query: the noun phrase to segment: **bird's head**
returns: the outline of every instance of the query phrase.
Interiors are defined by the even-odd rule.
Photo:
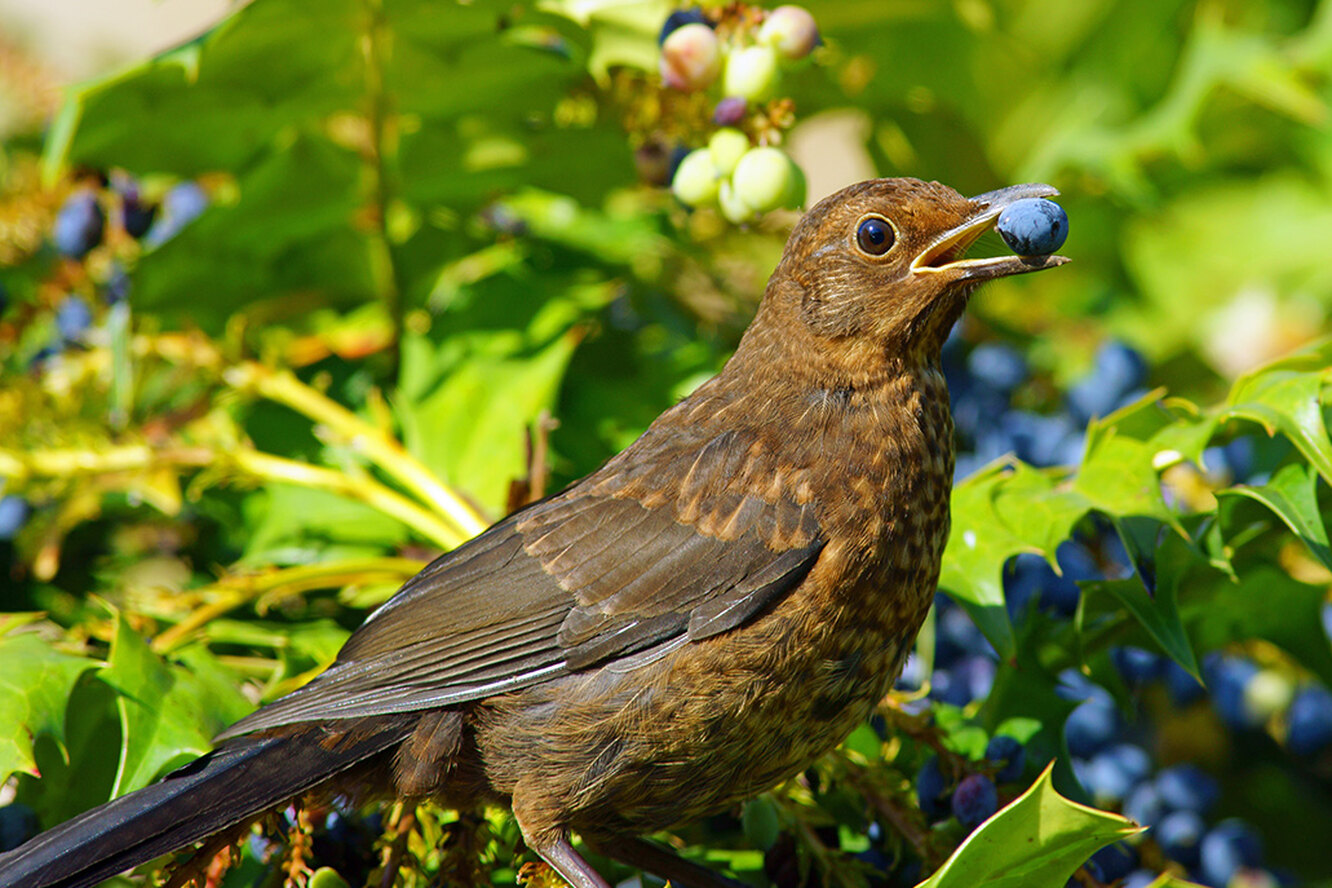
[[[851,340],[862,347],[885,348],[895,354],[936,354],[972,291],[987,280],[1058,266],[1069,260],[1061,256],[964,258],[965,252],[982,233],[993,227],[1002,209],[1019,199],[1057,195],[1055,188],[1042,184],[1018,185],[969,198],[939,183],[902,178],[869,180],[846,188],[820,201],[804,216],[792,234],[765,296],[765,310],[799,320],[816,341]]]

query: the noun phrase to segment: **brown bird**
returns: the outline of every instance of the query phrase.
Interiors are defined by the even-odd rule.
[[[908,179],[878,179],[851,186],[816,204],[795,227],[751,325],[721,373],[657,419],[638,440],[587,478],[507,518],[422,570],[354,633],[327,672],[227,729],[215,750],[158,783],[80,815],[0,858],[3,886],[86,886],[169,851],[228,831],[297,796],[368,784],[389,795],[465,809],[487,802],[510,804],[526,843],[576,888],[606,888],[607,883],[570,845],[571,832],[610,854],[691,884],[716,883],[717,877],[635,837],[679,825],[752,796],[799,772],[845,737],[890,689],[932,600],[949,527],[953,427],[939,362],[942,343],[976,287],[986,280],[1060,265],[1062,256],[963,259],[966,249],[1016,199],[1056,194],[1049,185],[1019,185],[968,199],[943,185]]]

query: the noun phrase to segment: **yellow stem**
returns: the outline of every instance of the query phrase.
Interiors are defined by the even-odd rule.
[[[0,476],[20,480],[34,476],[61,477],[90,474],[107,474],[166,465],[199,467],[228,466],[265,480],[286,482],[329,491],[362,501],[402,522],[444,549],[454,548],[469,537],[405,496],[365,475],[352,476],[333,470],[248,449],[226,454],[200,447],[155,449],[142,443],[109,447],[101,450],[81,449],[60,449],[24,452],[0,450]]]
[[[486,529],[490,523],[459,495],[438,480],[430,470],[417,460],[396,440],[324,394],[300,381],[295,375],[287,371],[275,371],[256,363],[245,362],[223,372],[226,382],[237,389],[254,391],[264,397],[286,406],[327,427],[449,521],[464,540]]]
[[[291,567],[253,575],[235,575],[224,578],[211,586],[191,591],[197,595],[217,594],[217,598],[197,608],[178,623],[158,635],[152,642],[153,649],[160,654],[178,648],[195,632],[213,619],[231,610],[278,590],[294,595],[317,589],[342,586],[353,582],[364,583],[386,581],[402,581],[414,575],[422,566],[419,560],[400,558],[371,558]]]

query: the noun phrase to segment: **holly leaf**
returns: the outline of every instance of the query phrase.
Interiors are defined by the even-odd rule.
[[[964,607],[1003,658],[1012,657],[1015,641],[1004,598],[1002,579],[1003,566],[1010,557],[1025,552],[1041,554],[1054,564],[1055,550],[1090,507],[1084,496],[1059,486],[1049,474],[1017,462],[1014,466],[998,466],[968,479],[954,489],[952,501],[953,524],[939,583]]]
[[[1217,493],[1222,522],[1227,525],[1241,499],[1248,499],[1260,503],[1282,520],[1324,566],[1332,570],[1332,551],[1329,547],[1328,535],[1319,510],[1316,495],[1318,474],[1314,467],[1292,462],[1275,473],[1267,484],[1259,486],[1240,485]]]
[[[1328,366],[1332,359],[1332,339],[1241,377],[1236,383],[1221,414],[1221,419],[1242,418],[1261,424],[1271,436],[1279,432],[1292,442],[1312,466],[1332,485],[1332,444],[1323,417],[1321,398],[1324,384],[1332,373]]]
[[[180,666],[168,663],[153,653],[141,637],[119,616],[107,666],[98,675],[117,692],[116,706],[121,726],[120,762],[112,791],[113,798],[148,784],[170,765],[210,751],[212,738],[224,726],[253,709],[232,684],[218,677],[216,662],[197,651],[191,655],[195,663],[208,669],[201,677]]]
[[[996,888],[1062,888],[1075,870],[1099,848],[1142,832],[1143,828],[1120,816],[1075,803],[1060,795],[1053,787],[1050,764],[1027,791],[979,826],[932,876],[917,888],[973,888],[978,885]]]
[[[60,652],[52,648],[35,635],[24,633],[0,638],[0,783],[7,781],[12,773],[19,772],[40,776],[34,756],[33,743],[39,736],[50,736],[64,751],[65,741],[65,717],[68,701],[80,676],[86,671],[97,666],[97,661]]]

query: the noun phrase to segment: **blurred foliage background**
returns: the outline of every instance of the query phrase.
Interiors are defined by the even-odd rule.
[[[746,230],[676,204],[653,165],[653,148],[699,145],[699,110],[656,89],[656,31],[674,6],[664,1],[255,0],[192,41],[50,99],[40,62],[11,41],[0,47],[0,87],[9,126],[1,159],[0,471],[15,519],[4,530],[0,627],[0,771],[17,833],[52,824],[198,755],[222,726],[323,668],[352,629],[425,561],[517,506],[589,472],[724,362],[749,318],[796,215],[778,212]],[[1124,341],[1147,357],[1156,394],[1090,426],[1080,468],[983,468],[957,491],[956,523],[993,542],[971,561],[951,549],[944,582],[998,651],[994,694],[959,706],[888,707],[895,733],[858,732],[851,747],[777,794],[681,836],[683,844],[753,882],[913,883],[940,865],[964,833],[922,815],[911,787],[931,749],[964,771],[995,732],[1020,734],[1033,752],[1017,794],[1064,745],[1063,720],[1076,704],[1055,693],[1061,669],[1105,676],[1112,645],[1140,644],[1198,675],[1203,653],[1244,654],[1295,688],[1332,680],[1332,654],[1320,615],[1332,577],[1324,527],[1332,452],[1324,423],[1328,347],[1315,345],[1332,304],[1331,3],[1291,1],[811,0],[826,44],[782,82],[797,115],[784,145],[806,171],[812,201],[867,175],[935,178],[969,194],[1028,180],[1056,184],[1072,222],[1061,271],[995,282],[974,300],[953,348],[1003,343],[1020,350],[1028,370],[1011,403],[1034,415],[1057,415],[1106,340]],[[1273,872],[1307,885],[1332,880],[1319,837],[1332,820],[1328,755],[1300,758],[1285,748],[1286,709],[1242,733],[1198,711],[1187,716],[1112,677],[1106,683],[1160,764],[1199,760],[1222,779],[1224,812],[1241,814],[1262,833]],[[404,878],[510,883],[521,860],[515,827],[499,812],[479,820],[427,811],[387,815],[412,844]],[[1002,588],[1018,553],[1054,556],[1063,540],[1105,532],[1118,540],[1138,579],[1092,576],[1073,621],[1013,619]],[[318,828],[352,850],[325,860],[354,884],[380,856],[379,822],[322,813]],[[98,195],[105,235],[76,259],[51,244],[61,207],[84,188]],[[1203,472],[1206,447],[1251,436],[1261,463],[1249,479]],[[1084,792],[1061,754],[1055,780],[1067,795],[1118,808]],[[262,879],[264,848],[253,846],[235,880]],[[141,238],[130,233],[132,212],[156,207]],[[1143,866],[1168,866],[1147,844]]]

